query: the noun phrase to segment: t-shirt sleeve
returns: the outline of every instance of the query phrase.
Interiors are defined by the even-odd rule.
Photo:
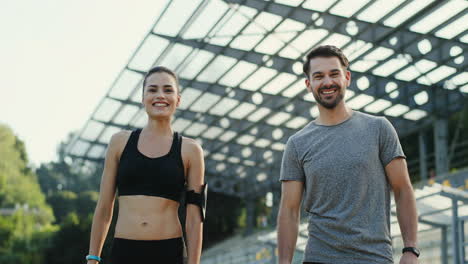
[[[284,151],[282,161],[280,175],[280,181],[290,180],[301,181],[305,181],[305,177],[303,167],[301,162],[299,161],[297,153],[293,140],[290,138],[287,143]]]
[[[401,157],[407,159],[403,151],[396,131],[392,124],[385,118],[381,118],[380,136],[379,140],[380,146],[380,159],[384,167],[390,163],[393,159]]]

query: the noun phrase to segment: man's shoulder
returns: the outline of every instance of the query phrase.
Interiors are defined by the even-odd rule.
[[[295,141],[300,140],[302,139],[302,138],[307,136],[311,133],[313,133],[313,121],[311,121],[302,128],[294,133],[289,137],[289,141],[297,142]]]
[[[378,116],[358,111],[354,111],[355,118],[358,122],[365,123],[369,125],[375,125],[380,126],[381,123],[386,121],[386,118],[383,116]]]

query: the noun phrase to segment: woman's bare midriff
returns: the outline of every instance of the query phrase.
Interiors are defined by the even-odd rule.
[[[119,208],[118,217],[115,230],[115,237],[136,240],[159,240],[182,237],[182,228],[178,216],[178,211],[179,203],[172,200],[159,197],[140,195],[130,195],[128,196],[119,196]]]

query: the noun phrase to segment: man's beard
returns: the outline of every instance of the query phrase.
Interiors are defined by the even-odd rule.
[[[317,103],[328,109],[332,109],[336,107],[343,99],[344,97],[342,92],[341,91],[341,87],[340,87],[337,85],[330,85],[332,86],[324,87],[320,88],[317,92],[312,92],[313,95]],[[337,93],[338,93],[333,101],[329,102],[322,100],[320,92],[325,89],[331,89],[333,88],[337,89]],[[326,97],[328,95],[322,95]]]

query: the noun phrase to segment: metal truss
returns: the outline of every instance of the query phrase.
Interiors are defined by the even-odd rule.
[[[261,196],[277,187],[282,153],[288,138],[317,116],[317,107],[313,98],[306,92],[302,70],[302,59],[312,47],[322,44],[334,44],[344,50],[350,59],[353,82],[349,88],[346,100],[354,109],[376,115],[384,115],[392,122],[401,137],[407,136],[431,125],[435,117],[446,117],[461,110],[468,95],[467,23],[459,23],[466,19],[468,5],[462,1],[427,1],[414,13],[398,20],[401,9],[415,9],[413,1],[400,1],[377,18],[369,18],[372,8],[386,1],[367,1],[347,16],[342,9],[351,2],[346,0],[332,1],[327,6],[315,7],[313,1],[213,0],[193,0],[188,4],[183,0],[161,1],[161,11],[155,23],[83,128],[67,147],[68,156],[76,161],[103,162],[104,153],[111,134],[123,129],[134,129],[144,126],[144,112],[141,108],[141,81],[146,71],[153,65],[165,65],[179,73],[182,90],[182,104],[175,114],[173,126],[184,135],[197,139],[205,150],[206,176],[212,190],[242,197]],[[456,4],[459,9],[427,30],[420,22]],[[178,18],[182,23],[172,29],[172,17],[188,9],[190,14]]]

